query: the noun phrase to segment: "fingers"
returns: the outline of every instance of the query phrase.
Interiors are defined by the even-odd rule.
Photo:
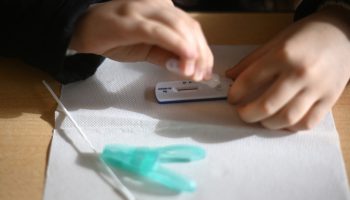
[[[332,102],[325,100],[320,100],[315,103],[301,120],[297,123],[286,128],[289,130],[295,132],[301,130],[305,130],[310,129],[320,122],[329,111],[333,104]]]
[[[326,98],[319,99],[316,93],[312,95],[312,91],[304,90],[297,94],[288,102],[282,107],[278,110],[269,111],[268,109],[260,109],[264,107],[258,104],[247,105],[238,109],[239,114],[243,120],[249,123],[255,122],[259,122],[266,128],[274,130],[285,129],[295,132],[297,131],[310,129],[320,122],[326,114],[331,108],[334,102]],[[270,98],[274,100],[276,99]]]
[[[192,77],[196,70],[196,65],[199,61],[198,57],[198,52],[197,47],[191,38],[187,36],[183,36],[177,32],[170,28],[160,23],[156,22],[152,22],[148,21],[139,27],[140,31],[138,31],[141,42],[151,44],[158,47],[157,51],[150,52],[150,55],[147,55],[148,59],[155,59],[152,57],[162,56],[155,54],[155,52],[166,51],[170,52],[172,56],[167,59],[179,59],[179,63],[178,67],[182,74],[187,76]],[[165,63],[169,60],[165,60],[161,63],[156,63],[162,66],[165,66]],[[201,80],[201,76],[197,79]]]
[[[137,39],[141,42],[158,46],[167,50],[171,52],[180,57],[188,59],[194,59],[197,55],[197,51],[192,45],[188,45],[188,40],[172,30],[168,27],[156,22],[146,21],[141,22],[136,31],[137,35]]]
[[[227,71],[227,76],[236,80],[229,92],[229,99],[231,103],[239,104],[237,108],[238,113],[244,121],[253,123],[258,122],[270,129],[288,129],[294,131],[313,128],[322,119],[331,108],[339,97],[350,77],[350,60],[348,54],[345,54],[350,48],[343,36],[343,32],[336,31],[330,23],[314,23],[321,19],[324,19],[322,15],[315,15],[292,25],[283,31],[275,38],[272,46],[267,49],[261,48],[254,52],[249,56],[241,61],[236,67]],[[262,85],[266,86],[261,93],[255,93]],[[247,98],[252,95],[256,95],[251,98]]]
[[[99,4],[90,8],[83,19],[81,18],[79,25],[76,29],[71,45],[80,52],[100,54],[116,60],[131,61],[139,61],[148,60],[155,63],[163,65],[167,62],[163,60],[165,57],[172,58],[179,60],[179,69],[182,74],[195,80],[199,81],[210,77],[213,64],[213,57],[200,26],[198,22],[191,18],[188,14],[174,6],[171,0],[139,0],[119,1],[115,0]],[[160,53],[156,59],[156,52]]]
[[[288,128],[295,125],[299,123],[302,119],[311,109],[315,103],[318,99],[317,98],[316,99],[314,94],[311,94],[311,91],[303,90],[305,91],[302,91],[296,96],[290,102],[278,112],[270,117],[264,120],[262,120],[261,124],[265,127],[271,129],[283,129]]]
[[[239,77],[235,81],[230,89],[228,96],[228,101],[233,104],[240,104],[245,102],[259,91],[258,90],[274,81],[278,72],[278,68],[270,66],[271,67],[265,67],[266,65],[262,62],[260,63],[255,63],[247,68],[244,72],[241,73]]]
[[[182,74],[191,78],[194,80],[199,81],[205,78],[209,79],[212,71],[213,63],[213,56],[202,31],[199,23],[193,19],[186,13],[176,8],[176,11],[160,12],[149,17],[169,28],[183,40],[187,48],[191,48],[196,54],[192,57],[185,57],[184,55],[178,54],[181,52],[174,52],[178,55],[180,71],[183,73]],[[156,41],[159,46],[166,48],[170,51],[174,51],[163,44],[167,39],[158,42]]]
[[[245,105],[238,108],[240,115],[244,121],[249,122],[257,122],[267,118],[273,115],[278,112],[281,108],[285,107],[287,103],[289,103],[293,97],[297,95],[297,94],[303,87],[302,82],[296,78],[287,74],[286,75],[282,75],[272,84],[264,91],[263,91],[261,95],[257,97],[252,101]]]
[[[308,88],[310,81],[299,74],[297,69],[295,72],[287,71],[287,67],[283,67],[283,63],[276,64],[269,62],[268,54],[254,62],[239,74],[232,86],[229,92],[229,103],[238,104],[237,110],[243,121],[250,123],[260,122],[265,127],[271,129],[281,129],[300,130],[309,128],[319,122],[324,115],[334,102],[330,103],[326,106],[318,106],[322,92],[322,85],[318,90],[314,87],[311,91]]]
[[[195,26],[196,26],[195,31],[196,37],[198,40],[198,46],[199,56],[196,63],[196,72],[193,77],[194,81],[199,81],[203,79],[208,80],[211,78],[211,77],[214,61],[213,55],[205,38],[202,30],[199,24],[196,21]]]

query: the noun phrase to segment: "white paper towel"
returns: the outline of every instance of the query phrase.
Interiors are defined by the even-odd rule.
[[[349,200],[349,191],[338,136],[330,113],[321,124],[312,130],[293,134],[281,131],[269,131],[258,126],[246,125],[240,121],[232,106],[223,101],[200,102],[162,105],[157,103],[154,96],[154,87],[157,82],[162,81],[178,80],[178,77],[156,66],[144,63],[122,63],[106,60],[99,68],[96,74],[87,80],[67,85],[62,88],[61,99],[78,123],[84,130],[97,148],[102,151],[104,145],[114,143],[138,146],[160,146],[172,144],[194,144],[203,147],[207,153],[205,160],[186,164],[172,164],[166,166],[197,181],[198,189],[193,193],[177,193],[153,184],[143,182],[132,176],[116,171],[123,181],[138,199],[146,200],[151,199],[211,200],[215,199],[230,200]],[[98,199],[109,200],[123,199],[111,187],[108,175],[64,114],[56,110],[56,124],[50,154],[44,198],[46,200],[70,200],[75,199],[94,200]],[[213,48],[216,61],[215,72],[222,75],[226,69],[232,66],[255,47],[249,46],[217,46]]]

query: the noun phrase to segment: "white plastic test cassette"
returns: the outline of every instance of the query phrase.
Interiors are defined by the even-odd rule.
[[[230,87],[232,81],[228,79],[222,79],[220,84],[215,87],[211,87],[206,84],[200,82],[196,82],[189,80],[162,82],[157,83],[155,89],[155,94],[156,98],[159,103],[172,103],[185,102],[196,101],[217,100],[226,99],[228,91]]]

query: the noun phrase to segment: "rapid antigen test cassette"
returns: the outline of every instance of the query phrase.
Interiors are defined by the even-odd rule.
[[[156,98],[159,103],[173,103],[194,101],[217,100],[226,99],[232,81],[228,79],[222,79],[220,84],[215,87],[211,87],[207,84],[199,82],[195,82],[190,80],[172,81],[166,82],[160,82],[156,84],[155,90],[155,94]]]

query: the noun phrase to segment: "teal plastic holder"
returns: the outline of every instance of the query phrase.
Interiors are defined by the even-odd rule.
[[[181,192],[193,192],[196,188],[196,182],[174,172],[162,166],[165,163],[181,163],[190,162],[203,159],[205,158],[205,150],[199,147],[191,145],[174,145],[156,148],[144,147],[135,147],[113,144],[115,145],[106,145],[102,153],[101,157],[107,164],[114,168],[121,169],[146,178],[151,181],[162,185],[170,189]]]

